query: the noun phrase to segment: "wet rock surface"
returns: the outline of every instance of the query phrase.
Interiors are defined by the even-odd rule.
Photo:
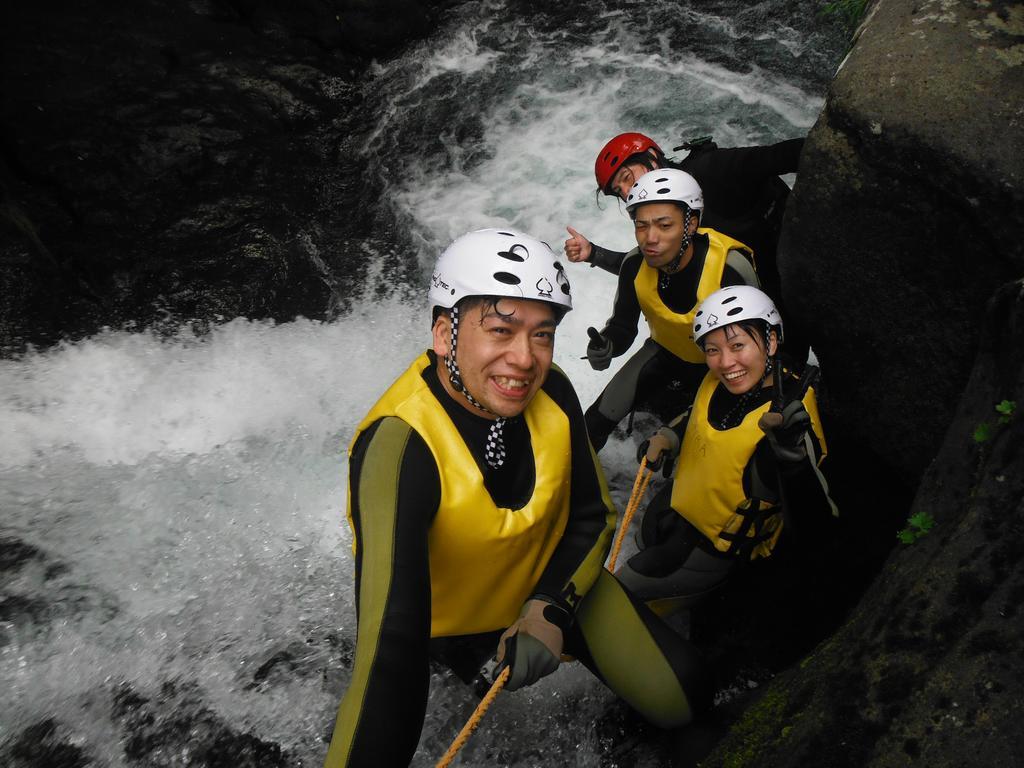
[[[877,766],[917,763],[939,766],[1019,764],[1024,753],[1019,724],[1024,705],[1020,684],[1024,676],[1024,641],[1017,630],[1024,604],[1024,477],[1020,472],[1024,422],[1016,409],[1008,419],[994,406],[1024,401],[1024,282],[1016,281],[1001,288],[993,299],[973,372],[935,461],[925,475],[909,515],[924,515],[935,523],[929,532],[895,550],[845,626],[800,664],[781,675],[763,692],[705,764],[768,766],[796,765]]]
[[[970,372],[986,303],[998,286],[1024,273],[1024,121],[1019,111],[1024,95],[1024,63],[1019,56],[1024,34],[1019,5],[1008,3],[926,2],[875,2],[854,46],[830,87],[825,109],[809,135],[784,223],[779,260],[787,303],[794,308],[792,322],[806,332],[820,357],[831,402],[829,426],[872,448],[914,488],[937,449]]]
[[[13,536],[0,534],[0,640],[0,649],[14,645],[22,638],[49,631],[55,623],[82,620],[104,622],[116,615],[120,609],[117,598],[103,589],[90,585],[77,583],[76,576],[68,566],[48,553]]]
[[[0,354],[93,333],[103,326],[141,325],[172,328],[182,319],[202,324],[235,317],[290,319],[298,315],[322,319],[346,304],[346,292],[365,275],[366,262],[387,247],[387,226],[373,221],[377,192],[363,188],[359,78],[372,57],[392,52],[409,39],[428,33],[443,3],[391,0],[387,2],[199,2],[185,4],[139,2],[129,8],[93,1],[60,8],[20,4],[4,8],[0,34],[5,64],[0,73]]]

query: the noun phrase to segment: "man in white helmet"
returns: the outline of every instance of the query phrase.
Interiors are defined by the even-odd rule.
[[[779,176],[797,172],[804,141],[801,137],[763,146],[720,148],[708,135],[673,148],[690,152],[680,161],[668,158],[659,145],[645,134],[630,132],[616,135],[603,146],[595,161],[595,177],[600,193],[624,201],[635,182],[646,172],[658,169],[677,169],[692,175],[701,187],[703,200],[702,225],[740,241],[754,253],[762,287],[781,308],[781,282],[777,265],[777,248],[789,187]],[[564,248],[567,258],[574,262],[588,262],[617,275],[626,254],[596,245],[570,226]],[[809,342],[792,328],[787,351],[794,362],[806,360]]]
[[[354,541],[358,629],[351,679],[340,706],[325,766],[405,766],[414,755],[425,715],[432,659],[444,664],[469,683],[490,656],[511,669],[506,692],[531,684],[558,668],[563,651],[580,660],[647,719],[665,728],[687,724],[708,693],[693,647],[665,625],[603,568],[616,516],[599,463],[589,447],[582,411],[570,382],[552,362],[556,327],[572,304],[566,272],[546,244],[518,231],[491,229],[464,234],[442,254],[434,270],[429,295],[433,313],[432,345],[384,394],[358,426],[349,453],[349,516]]]
[[[676,169],[659,169],[646,173],[635,183],[625,199],[633,223],[638,247],[627,255],[620,269],[613,313],[600,332],[591,327],[587,358],[595,371],[608,368],[613,358],[627,352],[635,339],[641,314],[647,319],[652,337],[623,365],[586,413],[587,427],[595,450],[600,450],[617,424],[641,404],[649,408],[667,398],[677,403],[689,403],[706,370],[703,351],[693,342],[693,316],[700,302],[723,285],[760,285],[747,246],[712,229],[699,228],[704,205],[701,187],[690,174]]]

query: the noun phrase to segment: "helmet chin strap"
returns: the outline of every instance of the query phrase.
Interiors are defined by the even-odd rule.
[[[691,237],[689,229],[692,213],[688,207],[684,214],[684,233],[679,250],[674,259],[659,270],[659,287],[663,289],[667,287],[670,278],[678,269],[684,254],[691,241]]]
[[[475,407],[483,412],[497,417],[492,423],[488,434],[485,452],[485,459],[489,467],[493,469],[502,466],[506,455],[503,437],[503,429],[506,419],[495,414],[489,409],[477,401],[465,386],[456,359],[457,342],[459,319],[459,311],[457,305],[451,309],[452,324],[450,349],[444,360],[449,376],[449,381],[454,390],[461,394]]]

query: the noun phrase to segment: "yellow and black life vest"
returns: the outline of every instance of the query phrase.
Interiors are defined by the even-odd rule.
[[[749,248],[740,242],[714,230],[701,228],[697,232],[708,236],[709,246],[698,285],[695,304],[685,313],[679,313],[669,308],[660,297],[657,289],[660,271],[642,262],[634,281],[634,286],[641,309],[650,327],[651,338],[680,358],[691,363],[704,363],[704,352],[693,342],[693,328],[694,316],[699,305],[705,298],[721,287],[721,281],[729,251],[735,249],[749,252]]]
[[[744,471],[764,433],[758,426],[758,419],[771,407],[769,402],[747,414],[739,425],[727,430],[717,430],[710,423],[708,415],[711,398],[719,383],[718,378],[709,371],[697,392],[684,435],[673,479],[671,506],[704,534],[717,550],[733,554],[748,552],[750,559],[769,556],[782,530],[781,509],[775,500],[747,497],[743,488]],[[820,461],[827,453],[814,390],[809,388],[802,399],[821,447]]]
[[[431,359],[424,353],[395,381],[358,426],[352,446],[362,431],[383,417],[396,416],[411,426],[424,441],[433,455],[440,477],[440,504],[428,534],[431,593],[431,637],[469,634],[507,628],[517,619],[519,610],[536,585],[566,527],[569,515],[571,462],[570,429],[567,414],[541,389],[523,412],[531,439],[536,476],[532,497],[519,509],[497,507],[487,491],[479,468],[458,430],[421,376]],[[362,510],[365,519],[373,510]]]

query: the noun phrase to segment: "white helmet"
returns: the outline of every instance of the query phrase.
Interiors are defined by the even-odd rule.
[[[777,328],[778,338],[782,340],[782,320],[778,311],[771,298],[762,291],[754,287],[745,285],[723,287],[710,295],[700,305],[694,317],[693,336],[695,342],[699,343],[704,336],[717,328],[745,320],[763,320],[771,327]]]
[[[631,211],[638,205],[653,202],[674,202],[681,203],[700,214],[703,208],[703,194],[699,184],[693,176],[681,170],[669,168],[667,169],[657,169],[644,174],[632,187],[626,198],[627,210]]]
[[[428,295],[431,307],[453,308],[461,299],[470,296],[496,296],[539,300],[554,304],[568,311],[572,308],[570,285],[563,266],[547,244],[529,235],[513,229],[481,229],[461,236],[448,246],[439,258],[434,268]]]

